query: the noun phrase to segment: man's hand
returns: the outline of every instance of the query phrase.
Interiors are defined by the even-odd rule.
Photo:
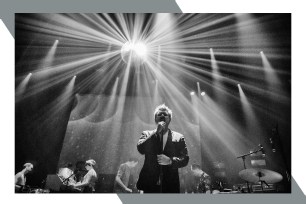
[[[171,159],[165,155],[163,154],[159,155],[157,155],[157,160],[160,166],[161,165],[171,165],[172,163]]]
[[[156,133],[158,134],[162,132],[164,130],[166,123],[163,121],[159,122],[158,123]]]
[[[125,188],[125,192],[130,193],[132,193],[132,190],[129,188]]]

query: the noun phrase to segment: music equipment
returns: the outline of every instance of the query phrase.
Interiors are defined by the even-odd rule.
[[[27,186],[22,186],[21,189],[18,189],[20,190],[14,193],[37,193],[35,194],[42,193],[50,193],[50,190],[48,189],[43,189],[32,186],[31,186],[25,185]]]
[[[96,183],[95,190],[96,193],[113,193],[115,177],[116,177],[116,174],[99,174],[98,177],[98,179]]]
[[[58,175],[54,174],[48,174],[46,180],[45,189],[48,189],[52,191],[59,192],[62,184],[62,180],[60,179]]]
[[[248,188],[247,184],[243,183],[245,184],[235,184],[233,185],[233,189],[232,190],[236,192],[243,193],[248,193]]]
[[[50,190],[48,189],[32,188],[34,189],[31,189],[30,193],[40,194],[43,193],[50,193]]]
[[[273,193],[277,192],[277,188],[276,185],[271,183],[271,184],[266,185],[262,186],[261,184],[252,185],[252,192],[255,193],[259,193],[266,192]]]
[[[242,193],[238,191],[230,191],[228,192],[224,192],[214,193],[217,194],[233,194]]]
[[[69,177],[66,181],[66,179],[62,180],[59,176],[55,174],[54,175],[48,174],[46,180],[45,189],[51,190],[49,191],[51,192],[55,192],[72,193],[78,193],[82,192],[83,189],[79,188],[75,188],[75,187],[69,185],[73,182],[69,180]]]
[[[246,176],[246,174],[252,174],[251,172],[245,171],[247,170],[245,162],[246,157],[249,156],[254,156],[257,152],[261,152],[262,153],[262,157],[265,157],[265,152],[263,147],[260,143],[259,145],[259,149],[258,149],[254,151],[250,151],[249,153],[238,156],[237,158],[241,158],[243,162],[244,170],[242,170],[239,174],[239,176],[241,172],[241,176],[239,177],[245,177],[246,179],[242,178],[243,179],[245,180],[247,185],[248,193],[251,193],[251,190],[248,182],[252,182],[248,180],[249,178],[253,178],[251,180],[255,179],[254,178],[254,174],[253,176]],[[256,172],[255,175],[260,178],[264,176],[261,172]],[[261,184],[266,183],[266,181],[262,179],[263,180],[258,179],[260,180],[256,180],[261,182]]]
[[[244,180],[253,183],[261,182],[268,183],[275,183],[279,182],[283,179],[282,175],[276,172],[270,170],[264,169],[255,168],[251,168],[249,169],[245,169],[239,172],[239,176]]]

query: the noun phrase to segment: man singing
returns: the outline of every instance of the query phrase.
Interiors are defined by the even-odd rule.
[[[156,108],[154,114],[157,127],[156,129],[152,130],[143,131],[137,145],[137,148],[140,154],[145,154],[145,159],[144,164],[139,176],[139,179],[137,183],[137,188],[144,191],[144,193],[179,193],[180,187],[178,169],[187,165],[189,160],[187,148],[183,135],[168,128],[172,118],[172,111],[168,107],[163,104]]]

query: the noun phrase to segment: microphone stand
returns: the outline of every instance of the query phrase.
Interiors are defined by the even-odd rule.
[[[248,156],[252,154],[256,153],[263,150],[262,149],[261,147],[260,149],[259,149],[255,151],[253,151],[249,153],[238,156],[237,159],[241,158],[243,162],[244,169],[246,169],[245,159],[247,155]],[[249,183],[250,182],[246,181],[248,192],[249,193],[251,193],[250,186],[249,187]]]

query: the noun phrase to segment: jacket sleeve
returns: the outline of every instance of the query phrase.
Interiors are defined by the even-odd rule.
[[[189,159],[187,147],[184,137],[182,136],[179,141],[178,146],[178,155],[179,156],[170,158],[172,161],[172,168],[181,168],[187,166]]]
[[[154,132],[152,133],[151,134],[145,131],[143,132],[142,133],[137,144],[137,150],[138,150],[140,154],[145,154],[148,149],[147,146],[150,139],[151,137],[156,134]]]

